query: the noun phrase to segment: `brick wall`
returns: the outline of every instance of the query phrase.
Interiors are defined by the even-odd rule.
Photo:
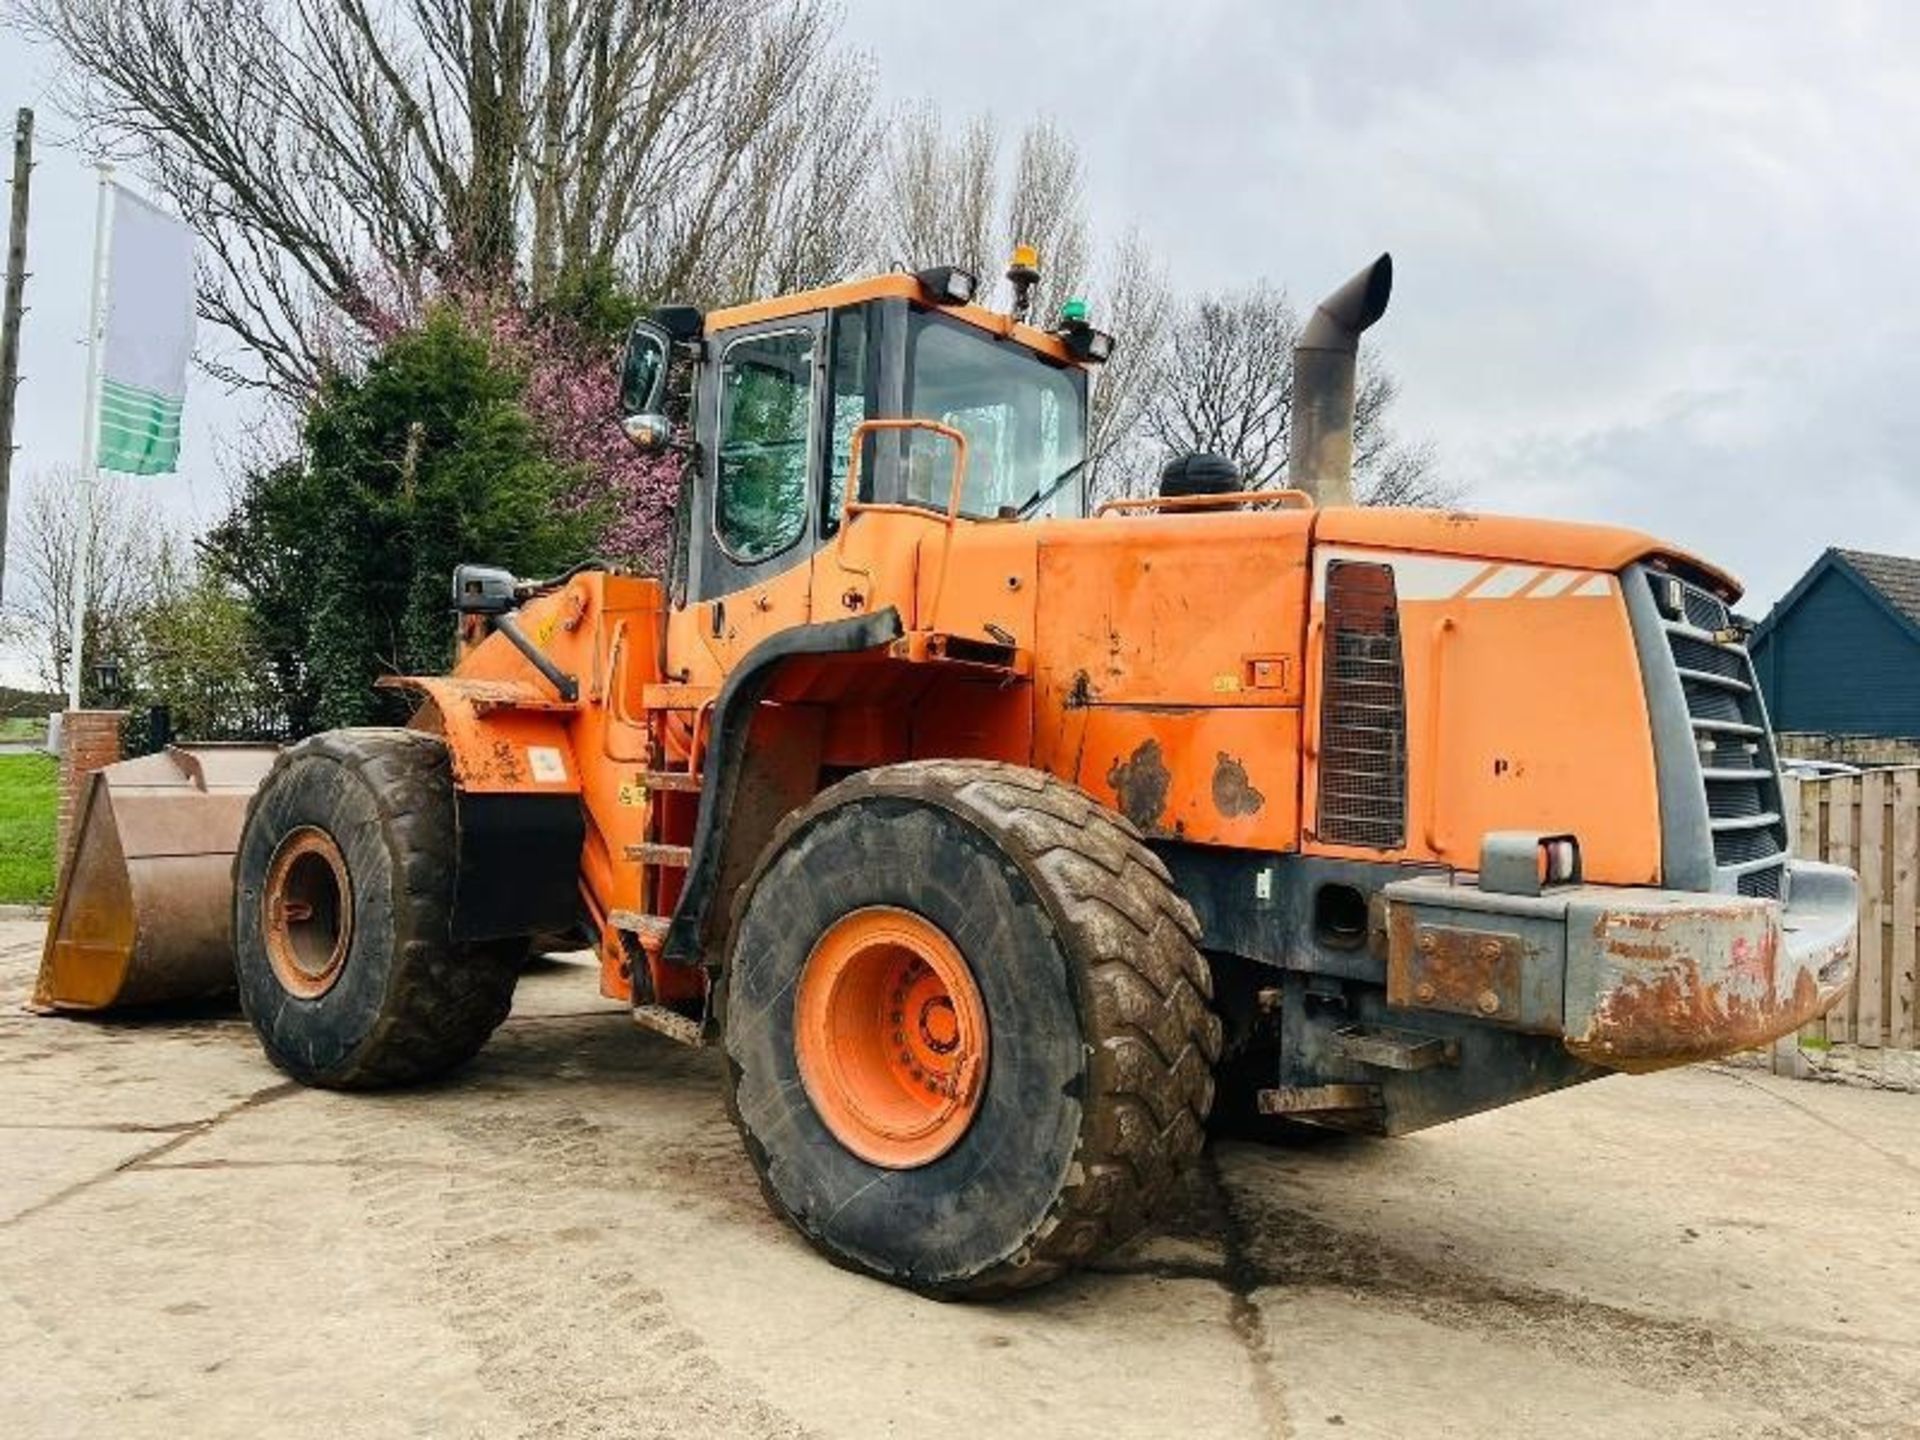
[[[59,770],[58,853],[64,866],[72,831],[73,820],[87,779],[93,772],[121,758],[121,726],[128,712],[120,710],[68,710],[62,717],[62,740]]]

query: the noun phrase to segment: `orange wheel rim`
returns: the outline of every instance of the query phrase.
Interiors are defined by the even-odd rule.
[[[989,1032],[984,1002],[967,963],[947,935],[922,916],[892,907],[869,907],[847,914],[830,926],[813,948],[799,978],[795,1002],[797,1060],[805,1091],[824,1124],[849,1151],[872,1164],[900,1170],[929,1164],[952,1148],[968,1130],[982,1098],[989,1054]]]
[[[272,859],[262,896],[264,943],[272,969],[284,988],[300,998],[318,998],[334,986],[344,966],[352,931],[351,887],[343,855],[330,835],[314,827],[301,827],[287,835]]]

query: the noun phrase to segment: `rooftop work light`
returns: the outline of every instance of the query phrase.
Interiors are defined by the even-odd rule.
[[[978,278],[972,272],[953,265],[940,265],[915,271],[915,277],[929,298],[936,304],[967,304],[973,300],[978,288]]]

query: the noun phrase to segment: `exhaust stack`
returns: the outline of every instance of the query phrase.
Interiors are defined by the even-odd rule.
[[[1360,334],[1379,320],[1387,308],[1392,286],[1392,256],[1384,254],[1322,301],[1303,329],[1295,347],[1288,473],[1289,486],[1309,493],[1320,506],[1352,505],[1353,442],[1356,357]]]

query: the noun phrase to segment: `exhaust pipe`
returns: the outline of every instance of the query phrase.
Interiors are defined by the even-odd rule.
[[[1353,442],[1356,356],[1360,334],[1379,320],[1387,308],[1392,286],[1392,256],[1384,254],[1322,301],[1303,329],[1295,347],[1289,443],[1288,485],[1309,494],[1321,506],[1352,505]]]

